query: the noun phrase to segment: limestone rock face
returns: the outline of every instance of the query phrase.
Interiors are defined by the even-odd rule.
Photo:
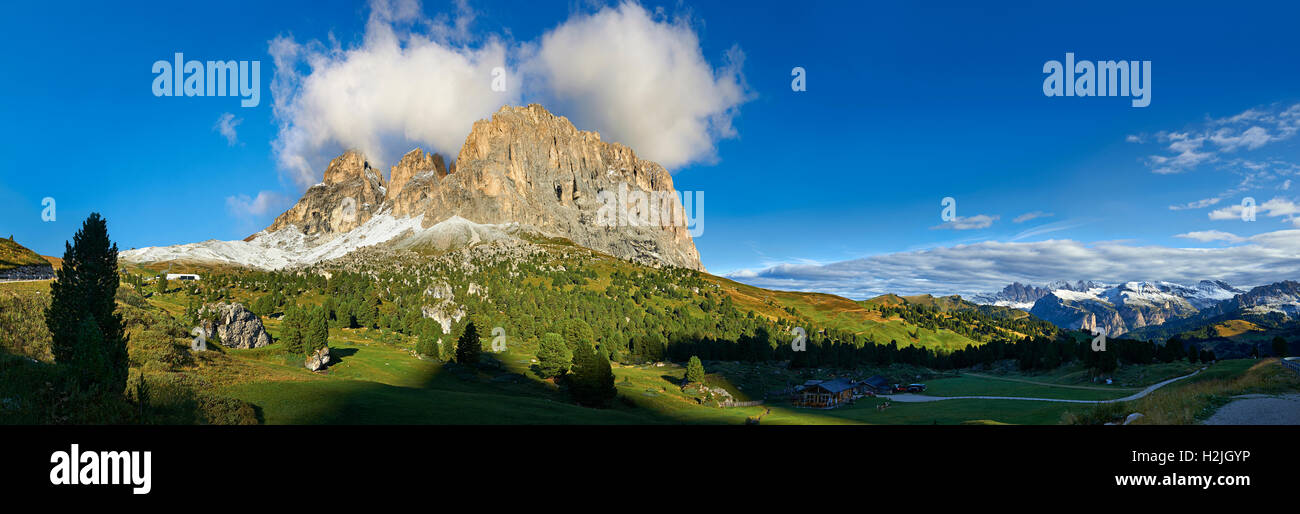
[[[534,104],[524,107],[503,107],[489,119],[475,122],[455,162],[448,166],[440,155],[412,149],[392,168],[388,185],[357,151],[348,151],[331,162],[324,175],[324,182],[309,189],[298,203],[275,220],[265,232],[274,232],[292,226],[314,241],[351,230],[380,214],[399,219],[422,217],[422,229],[456,217],[484,225],[518,224],[546,235],[566,238],[581,246],[629,260],[655,265],[665,264],[703,270],[670,174],[661,165],[637,158],[632,149],[622,144],[604,142],[596,132],[578,130],[569,120]],[[608,222],[620,208],[634,213],[656,211],[651,223]],[[655,197],[675,199],[654,205]],[[637,203],[641,191],[651,200]],[[349,202],[353,202],[355,212],[345,210]],[[661,213],[672,211],[666,221]]]
[[[536,103],[525,107],[504,107],[489,119],[476,122],[462,147],[451,174],[431,173],[416,175],[387,197],[395,217],[423,214],[426,227],[455,215],[477,223],[496,224],[515,222],[537,228],[541,232],[569,239],[582,246],[627,259],[703,269],[688,229],[684,224],[662,223],[639,226],[597,223],[597,213],[604,205],[598,197],[600,191],[618,192],[623,184],[628,191],[675,193],[672,176],[661,165],[637,158],[632,149],[622,144],[604,142],[596,132],[578,130],[567,118],[554,115]],[[678,220],[684,213],[676,206]]]
[[[220,343],[224,346],[232,348],[256,348],[265,346],[271,343],[271,339],[259,317],[247,309],[241,303],[217,303],[205,304],[200,310],[200,328],[205,332],[205,337],[210,338],[215,334],[220,336]]]
[[[280,216],[267,228],[267,233],[293,226],[307,236],[336,234],[349,231],[364,223],[377,213],[387,192],[386,185],[381,173],[372,168],[362,155],[355,151],[348,151],[331,161],[324,174],[324,182],[308,189],[296,204]]]
[[[390,178],[387,195],[389,197],[397,197],[406,184],[415,176],[426,173],[436,173],[438,178],[445,177],[448,173],[446,165],[442,156],[436,153],[432,154],[425,153],[422,149],[417,148],[409,152],[400,160],[398,164],[390,169]]]

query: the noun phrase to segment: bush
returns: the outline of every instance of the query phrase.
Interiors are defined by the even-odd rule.
[[[1073,425],[1102,425],[1106,423],[1121,421],[1131,413],[1130,406],[1124,402],[1094,404],[1091,408],[1084,411],[1067,411],[1063,416],[1062,423]]]
[[[0,292],[0,350],[45,362],[50,362],[54,359],[51,350],[51,335],[44,321],[44,311],[49,305],[49,295],[42,293],[23,295],[10,292]]]

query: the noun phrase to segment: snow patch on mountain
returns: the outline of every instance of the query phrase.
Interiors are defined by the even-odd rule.
[[[375,216],[353,230],[343,233],[314,236],[306,236],[294,225],[273,232],[261,231],[246,241],[227,241],[211,240],[197,243],[160,247],[148,247],[122,252],[121,257],[125,262],[144,263],[178,260],[233,264],[271,270],[315,263],[343,256],[359,248],[392,242],[394,246],[405,248],[427,245],[437,249],[445,249],[457,245],[472,244],[509,237],[515,226],[480,224],[455,216],[426,228],[422,228],[424,216],[396,218],[386,213]]]

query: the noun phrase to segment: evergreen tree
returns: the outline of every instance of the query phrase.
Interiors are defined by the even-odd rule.
[[[74,236],[72,243],[66,244],[63,265],[51,287],[51,302],[45,313],[46,324],[51,334],[51,349],[56,361],[73,369],[76,376],[83,377],[82,386],[100,386],[104,392],[119,393],[125,389],[128,368],[127,339],[123,331],[121,315],[115,312],[115,296],[119,281],[117,270],[117,246],[110,241],[106,228],[106,221],[97,213],[92,213]]]
[[[303,349],[306,335],[303,333],[302,320],[302,310],[295,304],[290,304],[285,307],[282,319],[280,340],[286,352],[293,354],[301,354]]]
[[[158,276],[157,283],[157,292],[160,294],[166,293],[168,289],[168,280],[165,274]]]
[[[558,326],[559,332],[571,352],[576,350],[581,344],[587,344],[594,347],[596,343],[594,333],[590,325],[581,319],[571,318],[560,322]]]
[[[703,383],[705,374],[704,368],[698,356],[692,356],[689,360],[685,376],[685,379],[688,384],[694,384]]]
[[[417,343],[417,354],[424,355],[438,360],[442,360],[441,347],[438,340],[443,336],[441,327],[437,322],[431,319],[424,319],[420,324],[421,326]]]
[[[304,338],[305,343],[301,353],[310,354],[321,348],[328,346],[328,339],[329,331],[327,314],[323,307],[318,306],[311,309],[309,317],[305,321],[303,329],[306,334]]]
[[[475,366],[479,363],[479,358],[481,351],[481,347],[476,327],[474,323],[470,322],[457,342],[456,355],[456,362],[460,364]]]
[[[559,378],[568,372],[573,358],[563,338],[559,334],[548,332],[542,336],[536,356],[539,362],[538,367],[539,375],[545,378]]]
[[[571,391],[575,399],[579,404],[592,407],[605,407],[618,394],[614,384],[614,378],[610,364],[604,353],[595,349],[590,344],[582,343],[574,353],[574,361],[570,381]]]
[[[1275,357],[1282,358],[1287,356],[1287,342],[1280,336],[1275,336],[1272,341],[1272,352]]]

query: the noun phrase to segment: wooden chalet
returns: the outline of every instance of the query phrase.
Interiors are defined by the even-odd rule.
[[[861,394],[865,394],[869,392],[873,394],[887,394],[892,392],[892,388],[887,379],[879,375],[875,375],[858,383],[858,387]]]
[[[799,390],[793,403],[798,407],[827,409],[839,407],[850,403],[854,397],[855,388],[853,383],[843,379],[834,379],[806,384]]]

